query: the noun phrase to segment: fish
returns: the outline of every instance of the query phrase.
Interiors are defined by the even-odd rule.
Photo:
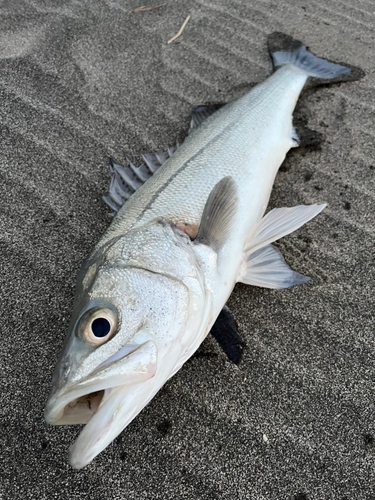
[[[233,361],[238,362],[243,345],[231,313],[225,304],[237,282],[259,287],[281,289],[306,283],[310,279],[289,268],[279,250],[272,243],[296,230],[321,212],[326,204],[279,208],[266,212],[275,176],[288,151],[303,142],[304,133],[293,127],[293,111],[302,90],[309,86],[341,81],[353,81],[364,76],[360,69],[331,62],[316,56],[301,43],[282,33],[274,33],[267,38],[274,71],[267,79],[236,100],[222,106],[197,107],[193,114],[190,131],[184,142],[163,153],[143,154],[144,163],[137,168],[128,160],[124,167],[111,162],[111,185],[104,199],[113,211],[113,220],[80,269],[77,280],[73,310],[67,336],[54,372],[51,392],[43,414],[47,423],[55,425],[86,424],[69,451],[69,462],[76,470],[86,466],[114,440],[194,353],[211,330]]]

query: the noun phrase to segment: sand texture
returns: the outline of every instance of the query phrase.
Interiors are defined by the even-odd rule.
[[[374,345],[375,6],[372,0],[278,0],[179,0],[150,11],[132,12],[136,7],[163,2],[112,0],[4,0],[0,6],[0,175],[2,188],[0,226],[1,318],[0,499],[222,500],[375,500]],[[361,67],[367,73],[363,81],[313,89],[303,94],[295,115],[325,138],[319,148],[292,150],[280,170],[270,199],[270,208],[327,202],[328,206],[321,215],[277,244],[291,267],[313,279],[306,285],[281,292],[237,285],[229,302],[246,345],[243,361],[238,367],[230,363],[212,338],[207,339],[196,354],[132,423],[91,465],[77,472],[67,464],[67,451],[81,428],[47,426],[42,413],[50,389],[51,377],[68,325],[78,267],[109,224],[108,209],[100,199],[108,185],[108,156],[121,163],[125,154],[139,164],[139,152],[162,150],[182,140],[188,128],[190,110],[198,104],[227,102],[239,96],[271,74],[271,63],[265,46],[268,33],[281,31],[305,42],[317,55]],[[168,45],[189,13],[191,18],[181,37]]]

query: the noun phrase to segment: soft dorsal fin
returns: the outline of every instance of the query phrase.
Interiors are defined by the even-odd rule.
[[[190,128],[188,134],[190,134],[194,130],[201,125],[201,123],[207,119],[207,118],[213,114],[219,109],[225,105],[223,104],[214,104],[205,106],[201,105],[193,109],[191,117]]]
[[[202,216],[201,223],[199,227],[195,243],[208,245],[218,252],[228,239],[230,229],[237,211],[238,199],[235,184],[232,177],[228,176],[217,183],[211,192],[207,200]]]
[[[102,199],[113,211],[112,216],[116,215],[120,209],[135,191],[147,181],[173,154],[180,145],[180,143],[175,146],[168,148],[166,152],[155,152],[142,155],[143,161],[142,165],[139,167],[134,166],[132,162],[126,157],[126,162],[125,166],[121,166],[110,160],[110,170],[111,180],[109,189]],[[221,104],[206,106],[198,106],[192,111],[190,127],[188,134],[197,128],[204,120],[210,116],[223,105]]]

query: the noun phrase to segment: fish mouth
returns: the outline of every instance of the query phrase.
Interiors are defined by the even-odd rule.
[[[121,356],[121,351],[94,370],[90,375],[79,381],[52,394],[47,403],[44,413],[45,419],[49,424],[58,425],[87,424],[73,446],[76,450],[74,454],[70,453],[70,461],[73,467],[80,468],[87,464],[98,453],[107,446],[122,429],[112,425],[116,414],[126,393],[137,393],[140,387],[155,376],[157,365],[157,347],[151,340],[139,345],[132,345],[131,348],[127,347],[125,355]],[[102,443],[99,450],[92,454],[99,445],[99,441]]]
[[[56,425],[77,424],[86,424],[98,410],[103,400],[106,390],[107,394],[111,389],[105,389],[89,393],[74,399],[64,406],[62,417],[57,422],[48,422]]]

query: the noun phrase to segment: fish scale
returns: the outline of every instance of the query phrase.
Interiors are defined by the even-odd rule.
[[[308,278],[290,269],[273,242],[290,233],[317,215],[326,205],[314,205],[275,209],[264,215],[276,173],[289,149],[297,145],[298,137],[292,126],[292,113],[301,90],[310,76],[328,81],[347,78],[352,69],[317,58],[300,43],[278,33],[269,39],[275,72],[270,78],[239,99],[217,110],[202,122],[174,152],[145,156],[141,175],[137,176],[135,167],[111,164],[112,179],[109,192],[104,199],[118,213],[107,231],[83,265],[78,276],[74,307],[67,339],[55,370],[50,397],[45,410],[45,419],[52,424],[87,423],[69,453],[70,464],[76,468],[83,468],[120,433],[152,398],[168,379],[173,376],[194,353],[219,317],[220,325],[214,331],[224,349],[234,348],[229,357],[236,359],[241,346],[230,314],[224,306],[236,282],[275,289],[306,283]],[[223,338],[227,327],[231,334],[226,343]]]
[[[173,221],[184,221],[193,225],[198,224],[202,213],[205,201],[215,184],[227,175],[232,176],[245,199],[243,204],[248,206],[250,215],[249,193],[255,184],[262,193],[261,209],[256,211],[255,219],[259,219],[266,208],[275,175],[284,157],[292,145],[292,113],[299,94],[308,76],[293,66],[288,66],[281,69],[245,96],[218,111],[210,117],[189,137],[153,177],[153,182],[144,184],[123,207],[104,236],[100,244],[156,217],[161,216]],[[273,158],[269,158],[265,144],[271,140],[277,153]],[[254,217],[252,215],[243,230],[246,232]]]

